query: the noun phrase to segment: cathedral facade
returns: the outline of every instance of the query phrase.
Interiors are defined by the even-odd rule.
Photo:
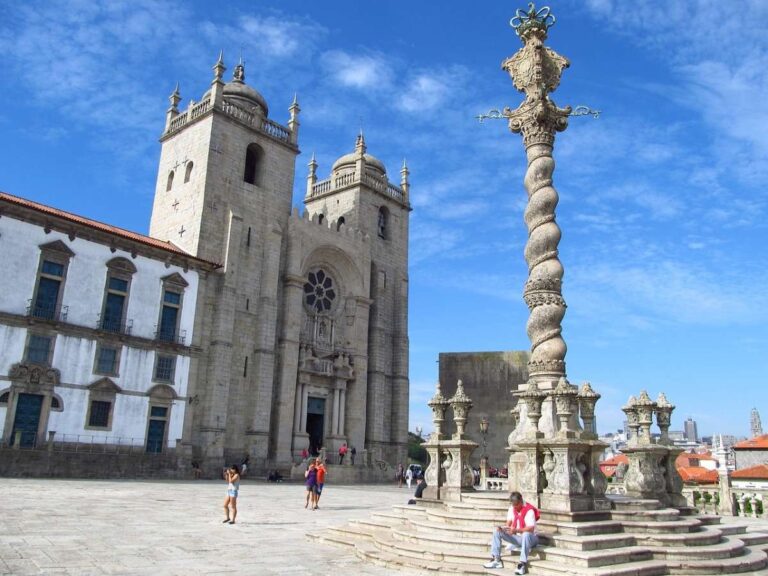
[[[296,157],[299,153],[299,105],[294,99],[286,126],[270,119],[266,99],[245,82],[244,65],[237,64],[231,82],[224,81],[225,66],[219,57],[209,91],[182,110],[178,89],[171,96],[163,133],[155,197],[147,240],[169,248],[180,265],[179,275],[194,269],[194,298],[189,297],[192,286],[185,288],[185,311],[193,301],[186,343],[174,342],[183,361],[183,387],[169,383],[181,422],[173,442],[163,445],[213,467],[249,456],[253,465],[280,467],[293,463],[304,450],[336,452],[343,444],[357,449],[359,464],[376,460],[405,461],[408,423],[408,233],[410,212],[408,170],[403,164],[397,184],[389,181],[384,163],[367,153],[364,135],[359,135],[353,151],[338,158],[325,179],[319,179],[315,158],[310,162],[303,212],[292,208]],[[91,370],[95,359],[83,356],[79,379],[97,381]],[[6,405],[6,443],[14,430],[15,405]],[[145,382],[131,381],[111,390],[118,397],[124,389],[148,390]],[[121,403],[115,401],[110,423],[138,417],[120,410]],[[20,359],[8,357],[0,371],[6,374]],[[54,357],[43,362],[45,368],[57,370]],[[37,438],[44,440],[46,431],[39,420]],[[169,275],[164,271],[149,282],[157,284]],[[77,414],[70,421],[84,423],[88,414]]]

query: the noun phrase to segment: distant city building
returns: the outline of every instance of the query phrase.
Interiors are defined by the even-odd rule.
[[[697,425],[695,421],[690,417],[684,422],[685,438],[689,441],[698,442],[698,438]]]
[[[751,412],[751,419],[750,417],[751,424],[751,433],[752,437],[757,437],[763,434],[760,416],[757,408],[753,408]]]
[[[732,448],[734,452],[736,469],[739,470],[751,467],[768,462],[768,433],[757,437],[734,444]]]
[[[668,435],[671,441],[675,442],[680,442],[685,441],[685,432],[683,431],[669,431]]]

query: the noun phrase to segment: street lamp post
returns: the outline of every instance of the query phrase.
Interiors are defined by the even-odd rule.
[[[484,416],[480,422],[480,430],[482,437],[483,452],[480,461],[480,485],[483,490],[486,485],[486,480],[488,476],[488,459],[486,451],[487,443],[487,434],[489,430],[489,422],[488,418]]]

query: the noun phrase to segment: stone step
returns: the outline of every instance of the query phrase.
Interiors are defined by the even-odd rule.
[[[744,543],[740,540],[735,538],[731,539],[725,537],[720,543],[704,546],[672,546],[660,547],[653,549],[653,555],[655,559],[672,560],[697,560],[724,559],[739,556],[743,554],[745,549]]]
[[[668,533],[648,532],[633,532],[632,534],[638,545],[653,547],[676,546],[680,547],[684,546],[695,547],[712,545],[717,544],[721,541],[724,535],[722,531],[718,528],[710,527],[701,527],[690,532],[685,532],[681,533],[677,532]]]
[[[552,521],[543,517],[537,524],[537,528],[541,528],[542,531],[552,534],[567,534],[584,536],[600,534],[610,534],[619,533],[623,531],[622,525],[619,521],[605,520],[586,522],[564,522]]]
[[[710,514],[697,514],[693,517],[697,518],[703,524],[708,525],[721,524],[722,517],[718,515]]]
[[[656,510],[664,508],[664,506],[658,499],[644,499],[619,496],[611,498],[614,510],[624,511],[643,510]]]
[[[622,521],[621,524],[626,532],[667,534],[672,533],[688,533],[700,529],[702,525],[700,521],[694,518],[678,518],[680,519],[669,521],[651,521],[639,519]]]
[[[665,560],[670,574],[698,575],[703,574],[730,574],[750,572],[764,569],[768,564],[768,554],[764,551],[745,548],[743,555],[722,559],[688,560]]]
[[[402,515],[397,513],[383,512],[373,512],[370,517],[378,521],[385,522],[391,525],[398,525],[403,524],[406,520]]]
[[[734,524],[727,525],[721,524],[717,526],[717,529],[721,531],[722,534],[727,536],[730,535],[743,534],[747,532],[748,527],[744,525],[732,525]]]
[[[760,532],[747,531],[738,535],[738,538],[743,541],[746,546],[753,547],[760,547],[761,545],[768,544],[768,533]]]
[[[579,536],[560,534],[554,535],[540,534],[540,541],[544,544],[564,549],[581,550],[599,550],[630,546],[637,545],[633,534],[618,533],[616,534],[603,534],[584,536]]]
[[[611,514],[611,519],[615,520],[626,521],[662,522],[675,520],[681,518],[679,511],[673,508],[660,508],[662,509],[650,510],[641,509],[637,510],[614,510]]]
[[[484,528],[489,529],[506,522],[506,515],[493,515],[483,514],[479,512],[470,516],[465,513],[463,514],[457,511],[444,510],[436,509],[427,509],[427,518],[431,521],[438,523],[453,524],[459,524]]]

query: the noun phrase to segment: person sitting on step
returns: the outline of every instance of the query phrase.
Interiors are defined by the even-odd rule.
[[[503,563],[501,557],[501,544],[503,540],[512,544],[511,549],[520,548],[520,558],[515,574],[520,575],[527,573],[528,556],[532,548],[538,545],[538,538],[535,531],[536,523],[540,516],[539,511],[532,505],[524,502],[522,495],[516,491],[510,493],[510,506],[507,513],[507,521],[505,526],[499,526],[494,530],[491,552],[492,560],[483,566],[488,569],[503,568]]]

